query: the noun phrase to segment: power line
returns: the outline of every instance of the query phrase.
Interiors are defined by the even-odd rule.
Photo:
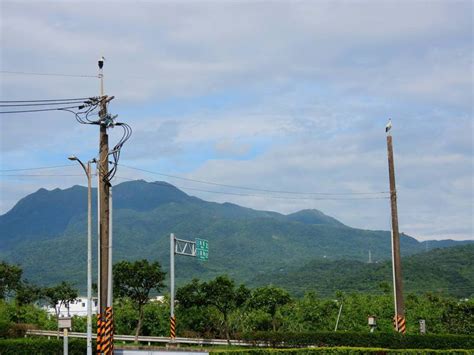
[[[54,177],[58,176],[63,177],[72,177],[83,176],[83,174],[2,174],[0,177]]]
[[[241,187],[200,180],[196,180],[173,175],[164,174],[155,172],[151,172],[147,170],[128,166],[121,164],[118,165],[131,169],[148,172],[168,177],[172,177],[192,182],[206,183],[217,186],[238,188],[264,192],[292,194],[288,191],[269,190],[263,189]],[[271,198],[302,200],[358,200],[381,199],[388,199],[388,197],[367,197],[369,196],[348,198],[341,197],[325,198],[300,197],[278,196],[270,196]],[[196,191],[247,197],[270,197],[267,195],[255,195],[243,193],[224,191],[216,191],[186,187],[179,187],[179,188]],[[27,168],[11,169],[1,169],[0,173],[7,172],[50,169],[65,167],[71,167],[74,165],[58,165],[56,166],[51,166]],[[363,195],[368,193],[316,193],[312,192],[306,193],[303,192],[293,193],[299,195],[314,195],[318,194],[326,196],[337,195]],[[162,186],[172,187],[173,185],[162,184],[158,182],[149,182],[154,184],[158,184]],[[126,180],[135,181],[136,179],[125,177],[116,177]],[[380,193],[369,193],[371,194],[378,194]]]
[[[256,195],[240,193],[221,191],[216,191],[200,189],[180,186],[157,182],[149,182],[149,183],[165,187],[172,188],[178,188],[182,190],[187,190],[217,194],[237,196],[246,197],[262,197],[275,199],[294,200],[357,200],[369,200],[388,199],[388,197],[359,197],[349,198],[327,197],[297,197],[283,196],[261,195]],[[117,178],[132,181],[136,181],[136,179],[119,176],[116,176]]]
[[[120,164],[120,166],[131,169],[148,173],[182,180],[199,183],[231,188],[244,190],[257,191],[271,193],[293,194],[296,195],[352,195],[366,195],[383,194],[387,194],[387,191],[375,192],[342,192],[338,193],[320,192],[298,192],[294,191],[274,190],[242,186],[233,185],[225,184],[202,180],[193,179],[180,176],[173,175],[161,173],[139,168],[128,166],[129,165]]]
[[[6,100],[0,101],[0,103],[20,103],[39,102],[50,102],[69,101],[80,101],[92,99],[98,99],[95,97],[84,97],[80,98],[71,98],[51,99],[44,99],[24,100]]]
[[[76,164],[65,164],[63,165],[57,165],[51,166],[37,167],[27,168],[9,169],[0,169],[0,172],[10,172],[19,171],[38,170],[52,169],[59,168],[76,166]]]
[[[81,109],[81,107],[82,105],[76,106],[71,106],[55,108],[39,109],[25,110],[5,111],[0,111],[0,114],[5,114],[24,113],[42,112],[51,111],[58,111],[70,109]]]
[[[53,73],[47,73],[33,72],[13,71],[5,71],[1,70],[0,73],[7,74],[25,75],[44,76],[49,76],[66,77],[70,77],[91,78],[98,78],[98,75],[89,75],[73,74]]]
[[[83,101],[61,101],[63,102],[37,103],[26,103],[6,104],[1,104],[0,102],[0,107],[19,107],[38,106],[52,106],[70,104],[77,104],[85,102]]]

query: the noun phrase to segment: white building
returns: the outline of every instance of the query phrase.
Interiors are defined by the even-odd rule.
[[[163,296],[157,296],[150,298],[150,302],[155,302],[164,303],[165,299],[165,297]]]
[[[74,301],[69,304],[69,311],[63,303],[58,313],[60,317],[71,316],[87,316],[87,305],[88,301],[86,296],[78,296],[78,298]],[[97,314],[97,298],[92,298],[92,314]],[[55,309],[51,307],[47,306],[46,310],[49,314],[56,315]],[[56,309],[58,309],[60,305],[56,305]]]

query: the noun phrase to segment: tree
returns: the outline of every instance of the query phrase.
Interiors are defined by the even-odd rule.
[[[114,294],[118,297],[128,298],[137,306],[138,310],[139,316],[135,334],[135,342],[138,342],[138,337],[141,331],[144,314],[144,307],[149,301],[149,297],[150,291],[154,289],[159,293],[164,286],[163,281],[165,277],[166,273],[162,271],[159,262],[150,263],[145,259],[133,262],[121,261],[113,266],[114,286]]]
[[[272,325],[273,331],[276,331],[276,316],[278,308],[287,304],[291,301],[291,297],[287,291],[281,288],[270,285],[255,289],[252,293],[249,303],[250,308],[256,309],[260,309],[264,311],[270,315],[272,320]]]
[[[9,264],[3,261],[0,264],[0,299],[4,299],[9,296],[13,292],[17,290],[21,282],[22,270],[19,266]]]
[[[30,283],[26,280],[20,283],[17,289],[16,296],[16,301],[19,306],[31,304],[37,301],[42,298],[44,292],[42,288]]]
[[[77,299],[78,295],[78,290],[73,287],[70,283],[64,281],[59,284],[55,286],[51,287],[45,288],[44,293],[44,297],[49,305],[50,306],[55,309],[56,319],[58,320],[61,308],[64,305],[68,311],[69,315],[69,304]]]
[[[205,295],[207,304],[214,307],[222,314],[224,323],[224,328],[226,339],[230,341],[230,335],[229,331],[228,318],[230,312],[244,304],[250,295],[250,291],[243,285],[238,288],[235,287],[234,281],[225,276],[217,276],[215,279],[203,284],[202,288]]]
[[[191,308],[195,306],[202,306],[206,305],[206,296],[203,289],[203,286],[198,279],[193,279],[190,283],[181,287],[177,289],[176,294],[176,299],[181,307],[186,308]]]
[[[70,283],[64,281],[59,284],[55,286],[46,288],[44,289],[44,293],[43,295],[50,307],[54,308],[56,317],[56,321],[58,322],[61,308],[63,304],[67,309],[69,316],[69,304],[77,299],[78,295],[78,290],[74,288]],[[57,335],[59,338],[59,327]]]
[[[202,337],[209,337],[212,333],[213,337],[219,328],[215,326],[215,314],[218,317],[217,311],[209,307],[207,303],[206,295],[204,292],[203,284],[197,279],[193,279],[191,282],[177,289],[175,298],[177,302],[176,313],[178,319],[177,326],[180,331],[184,330],[188,331],[188,337],[191,333],[194,337],[195,334],[189,332],[197,332]]]

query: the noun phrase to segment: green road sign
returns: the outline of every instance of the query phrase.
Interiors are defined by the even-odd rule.
[[[196,256],[199,260],[206,261],[208,260],[209,249],[208,246],[208,241],[206,240],[196,238]]]

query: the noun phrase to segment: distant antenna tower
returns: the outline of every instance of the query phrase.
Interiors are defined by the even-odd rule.
[[[371,250],[369,250],[369,256],[368,263],[371,264],[372,262]]]

